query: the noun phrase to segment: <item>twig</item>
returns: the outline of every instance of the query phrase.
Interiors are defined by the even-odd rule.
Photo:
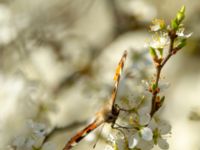
[[[162,69],[170,58],[172,58],[170,57],[178,51],[175,49],[174,48],[174,40],[175,40],[177,36],[175,32],[172,30],[171,32],[169,31],[170,44],[167,56],[156,66],[156,76],[155,85],[156,89],[151,91],[152,95],[152,105],[150,114],[151,116],[152,117],[159,108],[156,107],[156,99],[159,92],[159,82]]]

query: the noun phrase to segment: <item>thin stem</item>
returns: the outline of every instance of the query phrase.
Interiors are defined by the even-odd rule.
[[[173,49],[174,51],[173,47],[175,38],[176,38],[176,34],[174,32],[170,32],[172,33],[169,33],[170,40],[170,44],[168,54],[158,66],[156,66],[156,76],[155,85],[156,89],[152,91],[152,106],[150,114],[151,116],[151,118],[158,109],[156,107],[156,99],[159,92],[158,93],[159,86],[159,82],[162,69],[167,62],[173,54]]]

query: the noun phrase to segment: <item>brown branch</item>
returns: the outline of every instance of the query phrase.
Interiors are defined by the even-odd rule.
[[[170,32],[169,30],[170,45],[169,48],[167,56],[156,66],[156,76],[155,85],[156,89],[151,91],[152,95],[152,100],[151,98],[152,103],[150,115],[151,115],[151,118],[159,108],[156,107],[156,99],[159,92],[159,82],[162,69],[171,57],[174,53],[175,55],[176,50],[174,48],[174,42],[177,36],[175,32],[173,31]]]

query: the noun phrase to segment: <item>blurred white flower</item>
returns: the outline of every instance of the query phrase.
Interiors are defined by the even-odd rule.
[[[0,4],[0,44],[7,44],[17,36],[17,32],[16,28],[13,24],[13,20],[11,11],[7,6]]]
[[[130,0],[126,1],[124,1],[120,2],[124,4],[121,4],[121,8],[123,6],[122,10],[128,14],[128,15],[135,16],[138,20],[142,22],[146,22],[151,21],[152,18],[156,17],[157,14],[156,9],[154,6],[143,0]]]

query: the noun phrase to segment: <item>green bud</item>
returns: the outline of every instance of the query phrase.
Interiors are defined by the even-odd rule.
[[[184,14],[179,12],[179,14],[178,12],[176,18],[178,23],[180,24],[184,18],[186,16]]]
[[[182,6],[178,13],[177,12],[176,19],[179,25],[181,22],[182,22],[185,17],[185,6]]]
[[[155,91],[157,87],[155,83],[153,83],[151,88],[152,88],[153,91]]]
[[[157,59],[158,57],[156,51],[153,47],[149,47],[149,51],[151,56],[152,56],[153,59]]]
[[[175,30],[176,30],[180,27],[178,26],[182,24],[181,23],[185,17],[185,6],[182,6],[180,10],[178,12],[176,16],[176,18],[171,21],[171,28]]]
[[[185,6],[182,6],[179,12],[183,13],[184,15],[185,11]]]
[[[173,19],[171,22],[171,27],[173,30],[177,30],[178,28],[178,24],[176,19]]]

